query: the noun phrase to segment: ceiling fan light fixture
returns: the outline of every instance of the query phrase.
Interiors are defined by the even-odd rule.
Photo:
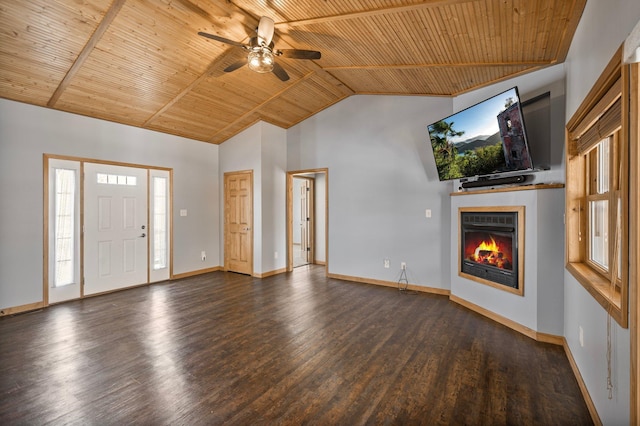
[[[264,73],[271,72],[274,66],[274,57],[273,53],[268,50],[264,49],[260,49],[249,52],[248,57],[248,66],[252,71],[260,73]]]

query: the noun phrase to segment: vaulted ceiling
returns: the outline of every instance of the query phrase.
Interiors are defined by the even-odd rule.
[[[451,96],[564,61],[586,0],[198,0],[0,0],[0,97],[219,144],[261,119],[287,129],[352,94],[373,94]],[[199,36],[199,30],[245,44],[253,34],[262,15],[275,20],[275,48],[320,50],[320,60],[297,60],[278,56],[276,60],[292,77],[283,83],[272,73],[258,74],[244,66],[227,74],[223,70],[247,54],[243,49]]]

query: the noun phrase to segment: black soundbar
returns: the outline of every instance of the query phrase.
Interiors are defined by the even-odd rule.
[[[462,182],[461,185],[462,188],[472,188],[490,186],[512,184],[525,182],[526,176],[522,175],[518,175],[514,176],[489,178],[480,179],[473,181]]]

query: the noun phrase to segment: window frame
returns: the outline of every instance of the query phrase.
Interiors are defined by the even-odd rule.
[[[586,238],[586,256],[585,260],[593,269],[597,271],[607,279],[611,280],[614,260],[620,260],[620,257],[615,257],[616,253],[620,256],[620,244],[616,245],[615,235],[616,229],[616,222],[612,220],[617,212],[621,191],[617,189],[620,178],[619,159],[618,155],[621,141],[619,129],[612,134],[605,137],[586,153],[587,175],[586,179],[587,185],[585,201],[586,209],[585,215],[586,219],[585,223],[588,227],[592,222],[590,202],[607,201],[607,237],[608,241],[607,250],[607,267],[603,266],[591,257],[593,243],[592,238],[592,233],[587,227]],[[607,189],[601,192],[597,187],[600,182],[596,183],[599,176],[593,176],[594,169],[599,170],[599,158],[601,145],[604,141],[608,141],[607,168]],[[620,291],[621,286],[620,273],[615,281],[616,291]]]
[[[629,166],[628,155],[630,146],[629,117],[630,96],[629,89],[630,68],[622,64],[622,46],[616,53],[576,112],[568,122],[566,128],[566,207],[565,214],[566,268],[572,275],[616,321],[622,328],[627,328],[629,320],[629,209]],[[608,268],[603,268],[590,260],[589,201],[597,199],[608,199]],[[592,166],[590,153],[601,140],[611,136],[609,157],[609,191],[604,195],[594,194],[590,182]],[[620,126],[615,130],[605,132],[598,141],[587,146],[579,139],[589,131],[600,126],[601,120],[619,99],[620,101]],[[615,235],[618,214],[621,220],[617,241]],[[616,279],[611,278],[619,263],[621,267]],[[615,258],[616,244],[619,240],[621,247]]]

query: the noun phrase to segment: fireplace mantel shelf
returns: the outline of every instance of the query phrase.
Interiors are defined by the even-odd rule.
[[[464,191],[450,193],[451,196],[470,195],[491,193],[506,192],[516,191],[535,190],[549,189],[560,188],[564,188],[565,185],[562,183],[548,183],[544,184],[536,184],[522,185],[499,188],[494,188],[482,190]]]

